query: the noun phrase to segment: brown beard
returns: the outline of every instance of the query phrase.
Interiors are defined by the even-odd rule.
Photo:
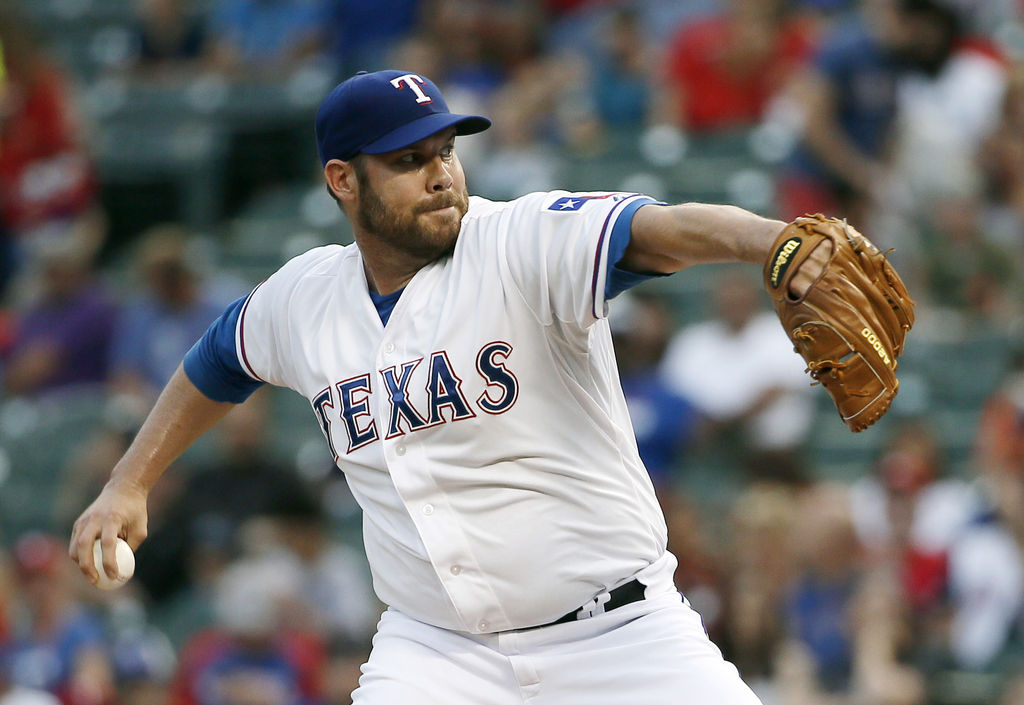
[[[365,170],[355,168],[360,191],[359,204],[355,215],[359,226],[394,248],[424,262],[430,262],[453,254],[461,225],[461,220],[468,210],[468,192],[443,191],[408,212],[402,213],[388,207],[370,183]],[[419,216],[430,211],[454,205],[458,212],[458,220],[453,223],[444,223],[429,229],[419,223]]]

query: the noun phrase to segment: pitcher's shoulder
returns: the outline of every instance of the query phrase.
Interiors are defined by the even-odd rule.
[[[477,196],[470,196],[469,201],[469,209],[465,217],[471,219],[491,216],[496,214],[513,212],[522,209],[535,210],[543,204],[565,193],[560,192],[537,192],[526,194],[515,199],[506,201],[497,201]]]

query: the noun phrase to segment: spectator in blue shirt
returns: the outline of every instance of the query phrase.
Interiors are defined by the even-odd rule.
[[[225,73],[247,75],[287,74],[313,58],[320,52],[324,42],[323,8],[314,0],[225,0],[213,11],[208,28],[214,65]]]
[[[188,251],[189,243],[187,231],[175,225],[157,225],[144,234],[137,255],[138,274],[144,289],[136,300],[128,302],[117,323],[111,350],[111,382],[117,391],[153,400],[177,367],[184,354],[205,331],[210,321],[217,317],[226,303],[207,290]]]
[[[781,217],[785,220],[809,212],[826,212],[848,217],[852,222],[864,222],[869,211],[882,199],[893,199],[894,183],[888,163],[897,111],[897,86],[903,77],[916,71],[932,75],[944,64],[960,29],[954,12],[937,0],[895,0],[883,3],[863,3],[861,16],[838,22],[824,40],[810,68],[792,87],[804,114],[803,138],[780,185]]]
[[[699,414],[692,403],[672,390],[660,373],[661,360],[672,332],[672,321],[666,305],[657,298],[632,292],[624,297],[612,318],[613,337],[623,391],[633,424],[640,455],[651,476],[656,488],[664,494],[671,489],[674,474],[678,472],[683,458],[693,439],[698,426]]]
[[[11,679],[16,685],[47,691],[57,696],[64,705],[87,705],[110,702],[114,692],[114,674],[109,653],[109,645],[102,620],[73,596],[81,576],[70,569],[64,548],[53,536],[39,532],[29,532],[17,538],[12,553],[21,611],[24,617],[15,624],[5,653]]]
[[[205,26],[199,15],[189,12],[188,4],[182,0],[142,0],[139,6],[134,30],[138,44],[137,68],[142,69],[170,69],[176,67],[184,68],[197,64],[204,54],[206,45]]]
[[[371,71],[382,67],[390,51],[415,28],[419,17],[420,0],[377,0],[373,3],[362,0],[325,0],[326,16],[326,25],[329,29],[329,49],[341,75],[349,75],[359,70]],[[417,67],[402,67],[413,69]]]

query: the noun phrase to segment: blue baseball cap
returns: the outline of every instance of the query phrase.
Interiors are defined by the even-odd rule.
[[[331,159],[348,160],[360,153],[377,154],[398,150],[454,125],[457,135],[474,134],[487,129],[492,122],[484,116],[454,114],[450,112],[438,88],[431,80],[416,73],[398,70],[386,70],[372,73],[360,72],[335,87],[322,102],[316,117],[316,134],[319,156],[324,165]]]

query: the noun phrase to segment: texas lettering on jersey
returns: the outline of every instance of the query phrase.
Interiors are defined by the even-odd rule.
[[[455,371],[445,350],[432,353],[426,362],[420,358],[379,370],[376,374],[366,373],[340,381],[321,391],[311,402],[334,458],[338,459],[340,454],[332,437],[332,419],[338,417],[343,425],[348,441],[345,455],[383,438],[388,439],[442,424],[477,417],[474,408],[492,415],[504,413],[514,405],[518,397],[519,382],[506,363],[514,348],[504,341],[493,341],[482,346],[475,357],[476,372],[483,384],[482,391],[471,403],[463,390],[463,380]],[[427,378],[425,400],[414,403],[408,387],[413,373],[422,364],[426,364]],[[387,396],[387,415],[382,428],[378,428],[378,423],[372,412],[371,399],[375,386]]]

